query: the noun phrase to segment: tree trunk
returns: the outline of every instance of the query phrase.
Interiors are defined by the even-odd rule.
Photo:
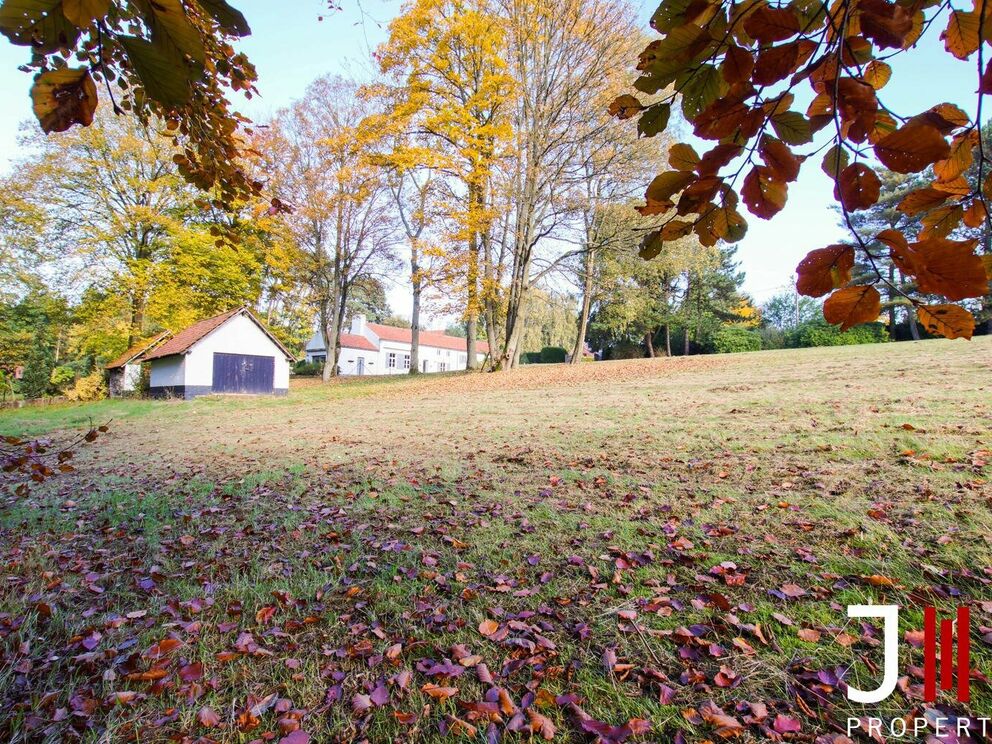
[[[915,308],[911,305],[907,307],[907,321],[912,339],[915,341],[919,341],[921,337],[917,323]]]
[[[413,298],[411,322],[411,346],[409,374],[419,374],[419,343],[420,321],[420,311],[422,287],[422,279],[419,274],[419,266],[416,251],[413,251],[411,265],[413,270],[412,275],[412,286]]]
[[[338,352],[339,330],[341,318],[340,304],[336,296],[327,300],[327,309],[322,310],[322,315],[325,319],[324,334],[326,357],[322,377],[323,382],[329,382],[331,378],[338,375]]]
[[[653,331],[650,330],[645,333],[645,341],[647,348],[649,358],[655,358],[655,352],[653,344]]]
[[[671,358],[672,354],[671,336],[670,329],[670,324],[665,322],[664,328],[665,350],[666,356]]]
[[[571,364],[581,363],[584,349],[591,303],[595,255],[595,250],[590,248],[585,254],[582,301],[577,324],[577,336],[571,359]]]

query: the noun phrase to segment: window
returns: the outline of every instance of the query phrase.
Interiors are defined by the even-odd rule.
[[[443,372],[447,371],[447,364],[444,362],[440,362],[438,365],[438,371]]]
[[[403,358],[403,369],[410,370],[411,362],[411,356],[407,354]]]
[[[322,364],[326,362],[326,355],[312,355],[312,363],[318,364]]]
[[[396,356],[397,356],[395,352],[390,352],[387,356],[387,367],[393,370],[396,366]]]
[[[439,358],[442,354],[442,349],[438,348],[437,350],[436,348],[436,353]]]
[[[450,358],[451,356],[451,351],[449,350],[447,350],[445,355],[446,355],[447,358]]]

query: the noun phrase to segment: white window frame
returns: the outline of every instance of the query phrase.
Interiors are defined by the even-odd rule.
[[[409,370],[411,365],[411,354],[405,354],[403,358],[403,369]]]
[[[389,352],[387,355],[387,367],[391,369],[396,369],[396,361],[397,354],[394,352]]]

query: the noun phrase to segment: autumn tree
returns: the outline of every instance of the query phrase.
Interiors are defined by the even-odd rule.
[[[357,85],[344,79],[327,77],[313,82],[302,99],[277,115],[267,134],[259,140],[272,190],[281,201],[291,205],[291,211],[282,216],[299,251],[296,269],[318,311],[320,325],[328,353],[323,375],[325,381],[336,375],[339,340],[351,292],[360,281],[395,267],[398,236],[391,196],[385,175],[368,154],[375,151],[374,132],[361,126],[363,121],[374,113],[368,100],[357,96]]]
[[[414,0],[391,22],[389,40],[377,51],[381,69],[392,85],[393,107],[389,115],[405,132],[425,136],[431,144],[428,151],[420,150],[421,164],[440,167],[454,182],[451,193],[458,205],[449,215],[452,219],[451,244],[461,248],[449,251],[447,277],[460,276],[459,285],[464,288],[464,313],[467,323],[467,356],[469,369],[476,367],[476,339],[483,294],[492,288],[490,276],[480,276],[480,258],[488,255],[489,232],[492,219],[492,178],[496,162],[504,155],[510,132],[504,109],[513,86],[505,58],[506,26],[488,0]]]
[[[645,211],[670,214],[664,227],[648,241],[663,240],[694,231],[703,244],[739,240],[747,229],[738,201],[755,217],[769,220],[782,209],[801,168],[815,153],[823,170],[835,183],[834,195],[852,232],[850,242],[812,251],[799,266],[799,291],[810,296],[830,295],[823,305],[826,319],[845,328],[877,318],[882,299],[875,285],[890,286],[869,242],[854,229],[851,215],[876,203],[881,192],[877,164],[901,174],[916,174],[932,167],[934,176],[908,193],[896,208],[908,216],[919,216],[926,227],[909,239],[895,228],[871,236],[902,273],[915,279],[917,292],[956,301],[989,293],[987,267],[975,252],[978,240],[947,237],[959,223],[972,228],[989,219],[986,200],[992,189],[986,154],[979,135],[983,96],[992,91],[992,71],[983,57],[989,35],[986,4],[977,1],[971,11],[936,2],[904,3],[842,0],[829,4],[710,1],[692,4],[663,0],[650,22],[661,35],[641,52],[635,88],[643,94],[662,94],[660,101],[644,102],[629,93],[615,99],[612,110],[620,117],[649,121],[667,117],[677,99],[696,136],[715,144],[701,155],[687,151],[672,157],[672,170],[659,174],[647,189]],[[893,73],[888,60],[914,49],[923,34],[939,29],[947,52],[961,60],[977,59],[978,122],[951,101],[922,112],[899,113],[884,104],[884,88]],[[974,322],[967,310],[949,303],[927,304],[918,294],[907,295],[927,329],[949,337],[971,337]],[[852,282],[852,270],[857,254],[876,268],[870,281]],[[795,107],[800,86],[809,86],[813,98],[804,112]],[[978,169],[977,188],[969,185],[963,175],[974,162]]]
[[[506,58],[516,83],[511,112],[515,145],[513,158],[506,164],[505,183],[506,206],[502,225],[495,239],[494,250],[505,263],[506,273],[501,292],[490,300],[490,312],[500,320],[490,331],[490,347],[496,349],[492,365],[499,370],[515,365],[526,320],[526,298],[531,288],[561,265],[574,251],[559,249],[556,240],[585,231],[579,202],[589,195],[583,190],[590,176],[591,158],[604,140],[609,145],[611,125],[604,108],[619,87],[616,71],[622,69],[639,37],[639,28],[628,4],[606,0],[569,0],[563,3],[540,0],[500,0],[508,31]]]

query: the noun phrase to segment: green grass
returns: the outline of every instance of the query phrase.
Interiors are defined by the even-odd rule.
[[[809,673],[848,666],[861,687],[872,687],[875,641],[844,614],[848,603],[889,602],[903,605],[902,630],[922,627],[921,604],[973,603],[973,627],[992,625],[987,604],[991,529],[989,340],[981,339],[638,362],[532,367],[508,375],[367,379],[300,388],[284,399],[202,399],[187,403],[117,401],[0,413],[0,433],[41,436],[113,419],[108,433],[76,454],[77,471],[34,487],[27,498],[7,497],[0,519],[5,581],[0,585],[1,731],[9,741],[163,741],[202,736],[227,743],[282,736],[294,715],[313,740],[449,740],[440,727],[473,728],[482,741],[489,723],[469,708],[497,688],[551,720],[559,740],[585,740],[574,711],[553,697],[572,694],[586,714],[615,726],[637,717],[651,720],[651,741],[716,739],[715,728],[683,714],[711,699],[734,717],[739,702],[765,703],[772,713],[797,717],[810,738],[850,715],[904,715],[919,705],[921,650],[901,644],[902,668],[913,686],[871,710],[849,704],[836,689],[825,706],[808,693]],[[429,665],[466,654],[481,657],[495,681],[483,684],[474,660],[456,677],[430,676]],[[992,699],[988,684],[974,679],[970,705],[942,699],[961,713],[989,715]],[[387,681],[390,702],[357,715],[351,702]],[[280,699],[249,726],[243,715],[249,700]],[[421,689],[427,682],[459,689],[449,701],[436,700]],[[509,631],[503,641],[481,635],[478,624],[490,618]],[[992,652],[976,637],[972,659],[987,674]],[[166,637],[181,641],[160,663],[147,654]],[[218,714],[223,726],[206,729],[196,717],[205,704]],[[773,594],[789,583],[803,588],[802,597],[784,600]],[[659,701],[658,673],[675,692],[671,703]],[[158,666],[167,674],[158,684],[135,676]],[[201,680],[182,677],[194,661],[204,665]],[[744,738],[763,740],[762,727],[751,723]],[[798,637],[800,628],[820,631],[816,643]],[[603,656],[614,654],[620,666],[608,670]],[[238,646],[247,633],[257,647]]]

